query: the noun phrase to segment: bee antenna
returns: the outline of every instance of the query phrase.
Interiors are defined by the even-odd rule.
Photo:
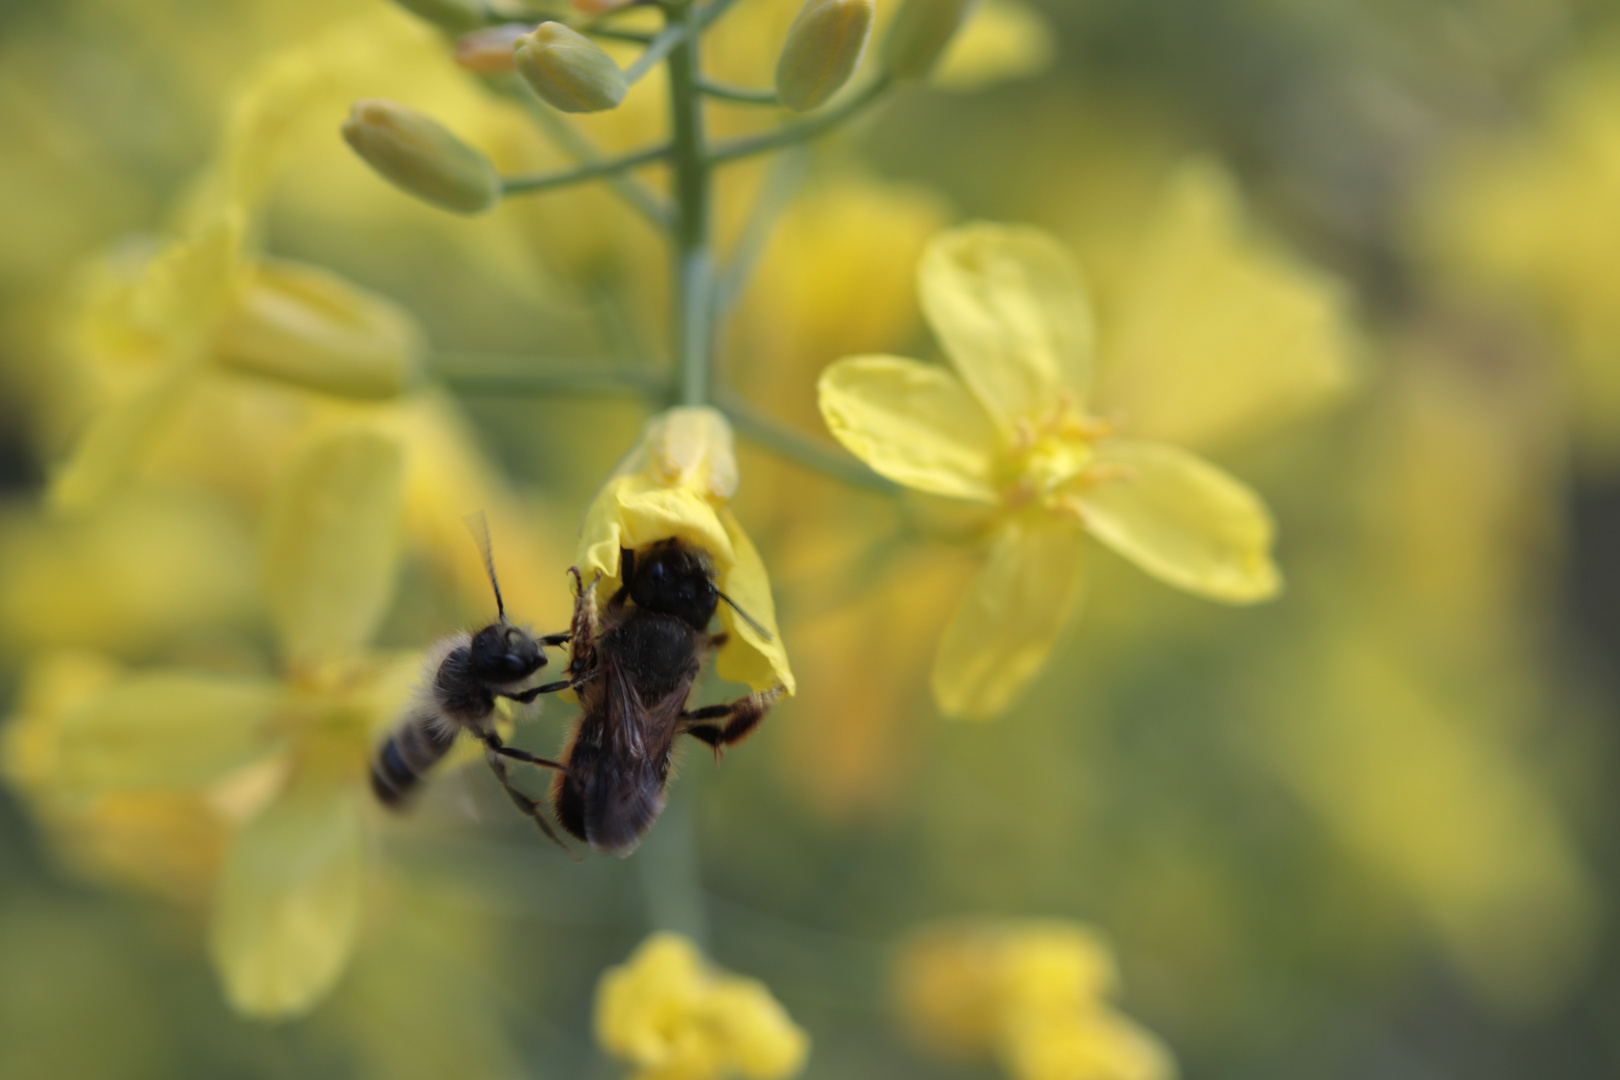
[[[492,555],[492,547],[486,514],[482,510],[464,517],[464,521],[480,550],[495,597],[500,621],[505,622],[504,603],[499,586]]]
[[[723,592],[717,590],[718,596],[767,643],[773,642],[773,636],[765,627],[752,617],[733,600]]]

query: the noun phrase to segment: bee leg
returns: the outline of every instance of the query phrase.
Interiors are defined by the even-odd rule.
[[[542,645],[552,647],[569,643],[572,638],[572,632],[563,632],[555,634],[543,636],[537,639]]]
[[[541,694],[558,692],[562,690],[576,688],[590,681],[602,673],[598,670],[589,672],[582,677],[566,679],[544,684],[516,693],[504,693],[499,696],[524,704],[530,704]]]
[[[576,676],[583,672],[597,668],[596,654],[597,618],[595,591],[601,575],[597,575],[589,587],[584,586],[577,567],[571,567],[569,572],[574,576],[576,596],[571,628],[571,641],[573,648],[569,669],[570,673]]]
[[[718,649],[722,647],[728,643],[730,636],[728,632],[722,631],[713,634],[709,636],[709,644],[711,648]]]
[[[751,733],[783,693],[779,686],[769,691],[755,693],[731,702],[710,706],[682,713],[683,731],[710,745],[714,750],[717,763],[723,758],[723,748],[741,741]]]
[[[491,734],[485,737],[487,762],[498,781],[516,808],[532,819],[543,834],[577,862],[579,858],[558,836],[544,815],[542,802],[527,795],[513,786],[502,756],[509,748],[504,747],[498,736]]]

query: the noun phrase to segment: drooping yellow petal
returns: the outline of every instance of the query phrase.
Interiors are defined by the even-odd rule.
[[[1028,514],[1010,520],[1003,527],[992,548],[989,560],[952,618],[935,659],[931,683],[937,705],[947,716],[987,720],[1006,709],[1042,667],[1081,595],[1083,583],[1082,539],[1078,526],[1049,516]]]
[[[1165,443],[1109,439],[1097,446],[1096,467],[1114,474],[1075,495],[1083,510],[1087,530],[1150,573],[1171,584],[1207,597],[1234,603],[1248,603],[1269,599],[1281,589],[1281,578],[1271,558],[1273,523],[1265,503],[1248,487],[1196,455]]]
[[[269,526],[265,569],[266,591],[285,655],[295,661],[353,653],[369,640],[392,595],[398,551],[403,479],[402,452],[395,440],[363,430],[345,430],[316,442],[294,466],[275,506]]]
[[[690,487],[668,487],[641,473],[611,479],[590,507],[582,533],[581,551],[578,565],[587,585],[599,573],[603,576],[598,590],[605,594],[619,586],[621,548],[634,550],[662,539],[678,536],[706,550],[714,561],[718,573],[729,569],[736,557],[715,509]]]
[[[1066,388],[1083,402],[1090,383],[1093,355],[1093,322],[1079,270],[1067,252],[1052,237],[1034,228],[977,223],[943,232],[931,242],[919,265],[920,298],[930,323],[960,376],[1004,431],[1018,419],[1043,417],[1052,411]]]
[[[261,260],[248,274],[238,301],[223,322],[214,356],[227,367],[335,395],[362,398],[388,398],[402,393],[416,378],[425,346],[422,332],[410,315],[391,301],[354,285],[324,269],[282,260]]]
[[[1351,384],[1354,346],[1346,289],[1334,278],[1250,237],[1236,187],[1226,172],[1208,161],[1183,166],[1169,185],[1123,300],[1118,333],[1112,336],[1098,397],[1127,418],[1132,432],[1182,445],[1206,446],[1260,434],[1326,402]]]
[[[277,686],[266,681],[181,672],[152,672],[117,681],[64,715],[58,736],[57,782],[62,790],[83,795],[191,787],[207,784],[273,750],[275,743],[269,724],[281,701]]]
[[[716,669],[722,678],[762,691],[781,686],[790,695],[796,691],[796,682],[789,666],[776,616],[767,573],[758,552],[729,509],[722,509],[720,519],[735,555],[733,566],[718,581],[720,589],[752,619],[767,631],[769,638],[764,638],[746,621],[738,617],[730,605],[722,602],[719,613],[722,624],[731,636],[731,643],[718,655]]]
[[[150,376],[143,385],[107,406],[91,420],[71,454],[52,478],[47,496],[52,506],[67,513],[82,513],[99,505],[136,470],[160,434],[180,410],[198,369],[194,364],[184,360]]]
[[[989,416],[958,377],[939,366],[893,356],[856,356],[835,362],[824,371],[818,383],[818,400],[827,428],[845,447],[879,473],[903,485],[934,494],[992,503],[997,499],[992,484],[992,459],[998,438]]]
[[[232,1006],[245,1014],[269,1018],[299,1015],[314,1006],[333,986],[348,962],[358,925],[364,878],[364,849],[357,788],[338,776],[308,775],[299,779],[235,836],[226,857],[215,896],[209,946]]]

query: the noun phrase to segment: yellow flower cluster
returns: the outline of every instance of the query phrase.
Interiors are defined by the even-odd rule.
[[[795,1025],[761,982],[712,971],[692,943],[676,934],[660,933],[646,939],[625,965],[605,971],[598,988],[595,1021],[598,1042],[611,1053],[635,1066],[634,1080],[712,1080],[738,1074],[756,1080],[774,1080],[799,1073],[809,1053],[808,1036]]]
[[[1116,989],[1117,976],[1111,954],[1093,932],[1077,924],[1055,921],[973,921],[938,925],[916,934],[903,948],[896,965],[896,990],[900,1009],[915,1039],[926,1047],[961,1055],[993,1053],[1015,1080],[1168,1080],[1177,1072],[1170,1054],[1154,1036],[1111,1008],[1104,999]]]

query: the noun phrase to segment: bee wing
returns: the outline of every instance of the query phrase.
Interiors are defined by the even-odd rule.
[[[623,856],[632,852],[663,810],[670,752],[689,685],[650,705],[643,703],[631,680],[630,673],[620,665],[610,664],[605,672],[604,704],[607,751],[598,763],[583,809],[585,833],[593,847]]]

